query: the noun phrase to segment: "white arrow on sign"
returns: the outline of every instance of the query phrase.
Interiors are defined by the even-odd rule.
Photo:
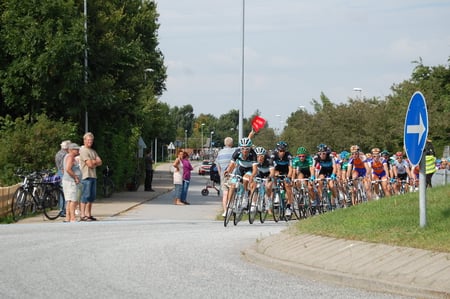
[[[407,134],[419,134],[418,143],[419,144],[426,129],[423,123],[422,117],[420,113],[419,116],[419,124],[417,125],[408,125],[407,128]]]

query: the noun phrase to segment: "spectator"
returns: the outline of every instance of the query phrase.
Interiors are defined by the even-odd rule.
[[[184,205],[184,204],[181,200],[181,196],[183,180],[183,165],[181,161],[185,152],[179,150],[178,155],[173,164],[174,171],[173,174],[173,183],[175,187],[174,190],[175,193],[174,198],[174,204],[177,205]]]
[[[183,156],[183,157],[181,161],[183,165],[183,180],[182,187],[181,200],[184,204],[188,205],[190,204],[187,200],[187,195],[189,187],[191,176],[191,172],[193,168],[189,160],[188,154],[184,151]]]
[[[145,157],[145,166],[146,170],[145,185],[145,191],[149,191],[153,192],[154,190],[152,189],[153,171],[153,167],[154,161],[152,157],[152,153],[150,149]]]
[[[97,180],[96,168],[102,165],[102,161],[96,151],[92,148],[94,140],[94,135],[90,132],[86,132],[83,137],[84,146],[80,150],[80,166],[82,174],[82,184],[83,188],[80,205],[81,221],[93,221],[98,220],[92,216],[92,205],[96,198]]]
[[[68,152],[68,147],[71,142],[70,140],[64,140],[60,145],[61,149],[56,153],[55,158],[55,162],[57,170],[57,174],[61,179],[63,176],[64,172],[64,168],[63,164],[64,158]],[[66,216],[65,205],[64,197],[61,196],[59,199],[60,214],[61,218]]]
[[[81,187],[81,171],[78,159],[75,158],[79,155],[80,148],[76,143],[71,143],[68,148],[68,153],[64,159],[64,173],[62,181],[64,194],[67,204],[66,218],[65,222],[76,222],[75,214],[75,210],[77,205],[79,192],[78,191]]]
[[[232,156],[235,151],[235,148],[233,148],[233,139],[230,137],[226,137],[224,140],[224,148],[219,151],[215,162],[217,166],[220,177],[221,186],[222,194],[223,216],[225,216],[227,207],[227,200],[229,187],[228,186],[228,182],[224,176],[224,173],[230,163]]]
[[[436,172],[436,168],[435,163],[436,165],[436,159],[433,144],[432,146],[431,140],[428,139],[425,148],[425,155],[426,153],[425,159],[425,163],[426,183],[426,188],[430,187],[431,189],[432,185],[432,177],[435,172]]]

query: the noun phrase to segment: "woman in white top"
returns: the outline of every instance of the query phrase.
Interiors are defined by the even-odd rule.
[[[173,164],[174,170],[173,177],[173,181],[175,188],[174,204],[177,205],[184,205],[184,204],[181,200],[182,187],[183,183],[183,165],[182,161],[184,153],[182,150],[178,152],[178,155],[176,159]]]
[[[68,149],[68,153],[65,155],[63,164],[64,166],[64,172],[62,180],[63,190],[66,203],[66,222],[76,222],[75,211],[77,203],[78,197],[81,193],[81,171],[79,163],[77,159],[79,152],[80,147],[75,143],[70,143]]]

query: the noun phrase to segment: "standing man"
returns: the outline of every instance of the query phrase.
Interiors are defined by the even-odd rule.
[[[227,207],[228,187],[226,179],[224,176],[224,173],[230,163],[233,154],[235,150],[233,147],[233,139],[230,137],[226,137],[224,140],[224,148],[219,151],[215,162],[217,166],[220,176],[222,195],[222,202],[224,213],[223,211],[223,216],[225,216]]]
[[[83,188],[80,207],[81,211],[81,221],[93,221],[98,220],[92,216],[92,205],[96,198],[97,179],[96,170],[97,167],[102,165],[102,161],[96,151],[92,148],[94,140],[94,135],[90,132],[86,132],[83,137],[84,146],[80,150],[80,166],[82,174],[82,184]]]
[[[64,172],[64,168],[63,164],[65,155],[68,153],[68,147],[71,142],[70,140],[64,140],[60,145],[61,149],[56,153],[55,158],[55,162],[57,170],[57,174],[61,179],[63,176]],[[65,208],[65,204],[64,197],[60,196],[59,201],[60,213],[60,217],[65,217],[65,212],[66,214]]]
[[[148,150],[147,154],[145,157],[145,167],[146,171],[145,184],[145,191],[149,191],[153,192],[154,190],[152,189],[153,171],[153,167],[154,161],[152,157],[152,153],[151,150]]]

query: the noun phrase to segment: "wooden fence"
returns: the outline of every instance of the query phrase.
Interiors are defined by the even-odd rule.
[[[11,206],[13,194],[20,185],[21,184],[15,184],[17,185],[6,187],[0,187],[0,217],[4,217],[10,214],[11,210]]]

